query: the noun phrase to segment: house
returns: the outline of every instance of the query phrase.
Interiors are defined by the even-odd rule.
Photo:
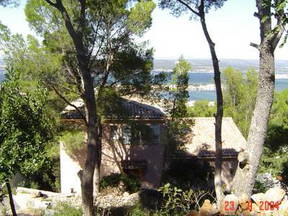
[[[100,172],[102,177],[114,173],[124,172],[136,174],[140,178],[142,187],[147,188],[157,188],[160,184],[162,171],[164,167],[164,161],[165,147],[167,144],[167,133],[166,124],[168,120],[161,109],[147,104],[122,98],[120,102],[125,114],[124,117],[115,113],[107,114],[103,125],[102,136],[102,163]],[[215,157],[214,130],[215,118],[193,118],[194,124],[191,128],[191,136],[186,142],[180,158],[196,158],[199,160],[206,161],[213,166]],[[237,166],[237,158],[238,152],[245,148],[246,141],[231,118],[225,117],[223,120],[223,171],[222,176],[225,184],[230,184],[233,177]],[[76,157],[69,155],[66,150],[64,143],[62,141],[60,151],[61,187],[61,193],[81,192],[80,185],[80,180],[77,174],[83,166],[84,162],[85,151],[79,151]],[[80,122],[81,117],[72,106],[68,106],[62,114],[62,121],[71,124],[76,124]],[[83,102],[77,101],[73,103],[78,107],[83,107]]]
[[[215,117],[194,117],[194,124],[191,128],[191,134],[190,139],[188,139],[184,147],[184,152],[180,156],[181,158],[192,159],[196,159],[199,161],[208,163],[210,166],[215,167]],[[238,165],[238,153],[246,149],[246,141],[231,117],[223,117],[222,122],[222,180],[226,187],[230,187]]]
[[[104,176],[122,171],[128,173],[133,173],[139,176],[142,183],[142,187],[149,188],[154,188],[159,186],[161,178],[161,173],[163,165],[166,140],[165,114],[159,108],[135,101],[129,100],[122,98],[120,104],[125,112],[118,115],[114,113],[108,113],[103,124],[102,137],[102,156],[100,174]],[[80,151],[76,157],[69,155],[65,149],[65,145],[62,141],[60,148],[61,189],[61,193],[81,192],[80,185],[80,181],[78,174],[84,164],[84,151]],[[82,121],[81,116],[73,107],[68,106],[62,114],[62,121],[71,124],[76,124]],[[83,102],[78,100],[73,104],[78,107],[83,107]]]

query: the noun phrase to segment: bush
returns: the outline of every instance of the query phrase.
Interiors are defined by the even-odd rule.
[[[192,188],[201,189],[213,189],[213,168],[206,162],[201,161],[197,159],[184,160],[180,159],[173,159],[169,165],[168,169],[165,171],[163,179],[164,183],[171,183],[182,189],[188,189]],[[181,157],[181,152],[178,152],[174,157]]]
[[[150,212],[149,211],[142,208],[141,204],[138,204],[132,208],[128,213],[127,216],[143,216],[152,215],[148,213]]]
[[[159,189],[162,194],[163,198],[161,207],[159,211],[160,215],[186,215],[193,210],[199,209],[200,207],[203,203],[205,199],[210,199],[211,201],[215,201],[214,193],[209,191],[199,190],[194,189],[196,190],[191,189],[187,190],[183,190],[179,188],[168,183]]]
[[[58,203],[55,209],[52,209],[56,212],[52,215],[57,216],[82,216],[83,214],[83,212],[81,208],[74,207],[69,204],[65,202],[60,202],[62,203]]]
[[[141,186],[139,179],[135,176],[123,174],[117,174],[115,173],[108,176],[103,177],[100,182],[100,189],[104,189],[108,187],[117,187],[119,186],[121,182],[123,182],[125,191],[127,191],[131,193],[134,193],[140,190],[140,186]]]
[[[64,143],[66,149],[68,153],[73,155],[74,153],[83,148],[85,140],[85,132],[81,130],[76,130],[78,129],[74,130],[65,131],[62,136],[61,139]]]

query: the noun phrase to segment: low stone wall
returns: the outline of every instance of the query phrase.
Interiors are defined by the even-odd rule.
[[[16,193],[17,194],[13,195],[13,199],[14,203],[17,213],[21,214],[34,215],[39,215],[39,213],[39,212],[44,211],[51,209],[61,202],[71,203],[74,206],[81,206],[81,197],[73,194],[64,194],[47,191],[33,189],[27,188],[19,187],[16,189]],[[0,208],[2,212],[4,208],[9,212],[10,212],[10,206],[9,204],[8,197],[6,197],[4,203]],[[36,209],[37,211],[38,213],[36,213]],[[1,216],[1,212],[0,213]]]

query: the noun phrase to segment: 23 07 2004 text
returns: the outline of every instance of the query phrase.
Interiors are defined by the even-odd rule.
[[[260,211],[264,211],[279,210],[280,202],[268,201],[260,201],[258,204],[259,209]],[[235,211],[237,207],[237,206],[234,201],[225,201],[224,204],[224,211]],[[247,209],[247,210],[252,211],[252,201],[246,201]]]

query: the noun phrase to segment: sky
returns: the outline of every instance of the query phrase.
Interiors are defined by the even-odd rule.
[[[254,48],[250,46],[250,42],[259,43],[259,24],[257,18],[253,16],[256,9],[254,0],[228,0],[221,9],[210,11],[206,18],[208,29],[213,40],[216,44],[216,49],[219,59],[258,59],[258,51]],[[149,45],[154,48],[154,58],[159,59],[178,59],[182,54],[185,58],[194,59],[206,59],[210,58],[210,54],[208,46],[201,28],[200,22],[196,20],[189,20],[189,14],[177,18],[171,15],[169,10],[163,10],[156,8],[152,15],[153,20],[151,28],[146,33],[141,40],[149,40]],[[30,34],[34,34],[29,28],[29,26],[25,19],[24,9],[25,1],[22,0],[20,6],[16,8],[6,8],[0,7],[0,21],[4,24],[8,26],[13,33]],[[288,44],[282,48],[278,48],[275,53],[276,60],[288,60]]]

